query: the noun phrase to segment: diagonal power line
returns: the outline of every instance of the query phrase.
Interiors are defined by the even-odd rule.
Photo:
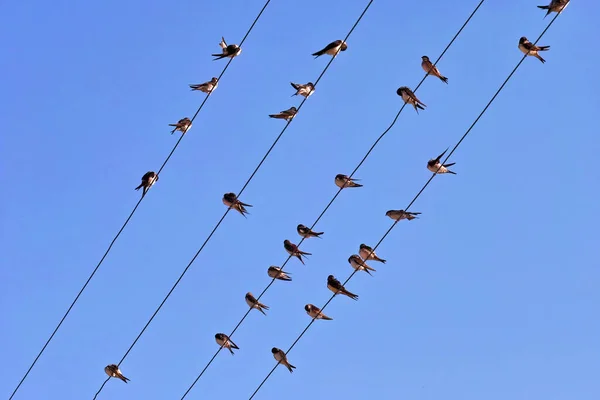
[[[367,159],[377,145],[396,123],[405,105],[403,105],[398,112],[390,125],[377,139],[350,175],[351,178]],[[481,6],[486,0],[481,0],[457,32],[437,59],[434,64],[435,65],[439,62]],[[223,347],[221,346],[215,353],[198,375],[194,381],[181,398],[183,400],[193,388],[215,359]],[[337,198],[342,189],[339,189],[312,225],[310,229],[312,230],[322,218]],[[253,308],[249,308],[237,324],[229,335],[230,338],[237,330],[245,320]],[[272,279],[270,283],[266,286],[257,298],[259,301],[262,297],[274,283],[276,279]],[[415,93],[422,84],[428,75],[426,75],[415,88]],[[281,267],[282,271],[291,257],[289,255]],[[299,247],[306,238],[302,238],[298,245]]]
[[[9,400],[13,398],[50,343],[90,282],[106,258],[117,240],[135,213],[145,196],[142,196],[135,205],[133,209],[109,245],[104,254],[80,290],[47,340],[12,393]],[[271,0],[267,0],[257,16],[239,44],[240,48],[251,32]],[[182,134],[161,166],[157,173],[159,175],[174,153],[183,138],[184,134]],[[213,92],[209,92],[196,111],[191,120],[193,122]],[[233,59],[231,57],[218,77],[219,83],[221,78],[225,73]]]
[[[494,101],[512,77],[528,55],[524,55],[486,105],[467,130],[445,158],[442,164],[445,164],[472,130]],[[420,196],[437,174],[436,171],[428,180],[404,210],[408,211],[410,208]],[[286,356],[290,352],[313,324],[315,320],[314,317],[298,336],[286,352]],[[278,362],[270,371],[248,399],[252,400],[276,369],[279,364]],[[395,221],[373,248],[373,253],[391,232],[399,221]],[[535,42],[534,45],[541,39],[560,14],[559,12],[542,32]],[[345,285],[359,270],[354,270],[342,285]],[[321,308],[322,312],[333,299],[336,295],[332,295],[326,303]]]
[[[163,306],[174,291],[189,269],[203,250],[226,217],[232,207],[228,208],[219,220],[191,260],[187,265],[145,325],[128,349],[118,364],[119,366],[127,357]],[[238,197],[242,194],[266,160],[287,129],[294,118],[291,118],[286,124],[269,148],[238,193]],[[370,0],[365,8],[344,39],[346,42],[364,16],[374,0]],[[340,49],[329,61],[314,83],[315,88],[339,53]],[[92,399],[96,399],[110,378],[107,378],[103,383],[98,391]],[[304,98],[296,109],[298,113],[308,98]]]

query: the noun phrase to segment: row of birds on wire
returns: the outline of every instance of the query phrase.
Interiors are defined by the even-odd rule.
[[[386,263],[385,259],[380,258],[371,247],[363,243],[359,247],[359,252],[350,256],[347,261],[355,271],[364,271],[370,275],[377,270],[366,264],[369,260]],[[520,37],[518,44],[519,50],[528,56],[532,56],[545,63],[539,52],[548,50],[551,46],[536,46],[525,37]],[[239,212],[244,218],[248,214],[247,207],[253,206],[239,200],[234,192],[224,193],[222,201],[225,206]],[[448,168],[456,163],[442,163],[441,160],[448,148],[438,156],[427,161],[427,169],[435,174],[457,174]],[[412,105],[417,113],[419,109],[424,110],[426,106],[406,85],[397,89],[397,93],[406,104]],[[336,295],[343,295],[358,301],[358,296],[349,290],[333,275],[328,275],[326,287]],[[325,54],[336,57],[339,52],[346,51],[348,47],[344,40],[335,40],[322,49],[312,54],[316,58]],[[219,45],[223,52],[213,55],[216,60],[224,58],[233,58],[241,54],[241,48],[235,44],[228,45],[223,37]],[[448,80],[430,60],[428,56],[422,56],[421,68],[429,75],[434,76],[447,84]],[[341,189],[362,187],[358,179],[339,173],[333,181]],[[402,210],[389,210],[384,214],[395,221],[416,219],[421,213]],[[304,257],[313,254],[300,250],[297,245],[286,239],[283,243],[286,252],[304,264]],[[232,353],[240,348],[224,333],[215,333],[215,341],[220,347],[228,349]],[[158,175],[150,170],[142,178],[142,182],[135,190],[143,189],[142,198],[158,179]],[[245,300],[250,309],[255,309],[265,315],[269,307],[257,299],[252,293],[248,292],[245,296]],[[291,281],[290,273],[277,266],[270,266],[267,271],[268,276],[274,280]],[[209,95],[218,87],[218,79],[214,76],[209,82],[189,85],[192,90],[199,90]],[[274,346],[271,350],[273,356],[278,363],[284,365],[291,373],[296,367],[287,360],[286,352]],[[546,16],[553,12],[561,13],[571,0],[552,0],[548,6],[536,6],[547,11]],[[291,96],[300,95],[307,98],[315,91],[314,83],[299,84],[291,82],[291,86],[297,91]],[[329,320],[333,319],[323,313],[319,307],[309,303],[304,306],[305,311],[312,319]],[[317,232],[302,224],[298,224],[296,231],[304,239],[316,237],[320,238],[325,232]],[[105,366],[105,373],[110,377],[120,379],[126,383],[130,380],[124,376],[116,363]],[[171,133],[181,131],[184,135],[190,128],[193,122],[187,117],[168,125],[174,127]],[[270,114],[269,117],[289,121],[295,117],[297,110],[295,106],[276,114]]]

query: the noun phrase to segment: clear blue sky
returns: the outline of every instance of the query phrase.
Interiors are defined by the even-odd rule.
[[[452,159],[457,176],[438,176],[412,209],[423,213],[420,219],[399,224],[377,252],[388,261],[372,277],[359,273],[346,285],[361,299],[336,298],[325,311],[335,320],[316,322],[288,357],[297,368],[293,375],[280,366],[256,398],[443,399],[477,400],[600,399],[600,352],[598,230],[598,109],[598,3],[574,0],[539,44],[550,45],[545,64],[529,57]],[[218,75],[227,61],[211,61],[222,35],[232,44],[240,41],[264,1],[109,2],[4,2],[0,7],[0,43],[3,53],[1,173],[2,185],[2,307],[0,395],[8,397],[140,196],[134,189],[146,171],[157,170],[177,139],[166,125],[193,114],[205,96],[187,87]],[[337,190],[332,180],[337,173],[349,173],[403,104],[395,92],[399,85],[413,87],[421,80],[420,56],[436,58],[478,2],[403,2],[376,0],[348,42],[349,50],[338,56],[241,199],[254,206],[248,219],[231,213],[122,366],[130,384],[111,379],[99,399],[179,399],[218,347],[214,333],[229,333],[246,310],[245,292],[259,293],[270,282],[265,270],[286,260],[282,240],[297,242],[296,224],[311,224]],[[222,193],[239,190],[285,123],[266,116],[300,103],[288,82],[314,81],[329,59],[309,55],[346,34],[368,1],[272,1],[163,173],[15,399],[91,399],[105,378],[104,366],[119,360],[224,211]],[[270,347],[287,348],[310,320],[302,308],[308,302],[321,306],[330,297],[325,278],[331,273],[343,280],[353,271],[346,260],[362,243],[375,244],[390,225],[386,210],[405,207],[429,177],[425,161],[455,144],[521,57],[516,43],[522,35],[534,40],[550,20],[535,6],[546,1],[497,2],[488,0],[438,66],[450,85],[430,77],[416,94],[428,107],[418,115],[409,107],[357,174],[365,187],[344,191],[317,227],[325,236],[304,242],[303,249],[312,253],[305,266],[293,259],[287,266],[294,279],[292,283],[277,282],[262,299],[271,309],[266,317],[254,311],[232,338],[241,348],[234,357],[222,351],[188,399],[247,398],[274,365]]]

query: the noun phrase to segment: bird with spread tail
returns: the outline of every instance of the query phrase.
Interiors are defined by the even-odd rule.
[[[228,57],[233,58],[237,56],[241,53],[242,49],[236,44],[227,45],[226,41],[225,40],[223,36],[222,39],[219,45],[222,49],[222,53],[220,54],[212,54],[213,57],[217,57],[212,60],[217,60]]]
[[[544,17],[544,18],[548,16],[551,12],[561,13],[566,7],[569,3],[569,0],[551,0],[550,4],[545,6],[536,6],[539,8],[545,10],[547,10],[547,12]]]
[[[352,178],[346,175],[342,174],[337,174],[334,181],[336,185],[337,186],[342,189],[348,187],[348,188],[355,187],[363,187],[363,185],[361,184],[356,183],[356,181],[360,181],[360,179]]]
[[[246,302],[252,309],[256,309],[262,313],[262,314],[266,315],[267,314],[263,311],[265,310],[269,310],[268,306],[260,302],[255,298],[251,292],[248,292],[245,297]]]
[[[186,117],[181,119],[175,124],[170,124],[168,125],[174,127],[174,128],[171,132],[172,135],[175,131],[181,131],[183,135],[184,134],[190,129],[192,125],[192,121],[188,118]]]
[[[539,51],[545,51],[549,50],[550,46],[537,46],[532,43],[525,37],[521,37],[519,41],[518,47],[524,54],[528,56],[532,56],[538,59],[543,63],[547,61],[539,55]]]
[[[284,240],[284,247],[287,252],[292,256],[296,257],[303,263],[301,264],[305,264],[302,258],[302,256],[311,255],[313,254],[305,252],[304,252],[299,249],[297,245],[293,243],[288,240]]]
[[[144,197],[149,189],[154,185],[159,178],[157,174],[153,171],[148,171],[150,172],[145,173],[142,178],[141,183],[139,186],[134,189],[136,190],[140,190],[138,189],[143,188],[142,198],[143,197]]]
[[[430,159],[427,163],[427,169],[432,172],[438,174],[447,174],[445,173],[453,174],[457,174],[447,168],[456,164],[454,163],[450,163],[442,164],[440,160],[444,155],[448,149],[447,149],[442,153],[435,159]]]
[[[229,337],[229,336],[223,333],[218,333],[216,334],[215,335],[215,339],[218,345],[229,350],[232,355],[234,355],[233,349],[239,349],[239,348]]]
[[[279,119],[283,119],[287,121],[289,121],[294,118],[297,113],[297,108],[293,106],[286,110],[279,112],[281,113],[274,114],[270,114],[269,116],[270,118]]]
[[[274,357],[278,362],[278,363],[283,365],[288,369],[291,374],[296,367],[289,363],[287,359],[287,357],[284,351],[275,347],[273,347],[271,351]]]
[[[245,207],[252,207],[252,205],[245,203],[241,202],[234,193],[230,192],[229,193],[225,193],[222,199],[223,204],[228,207],[237,211],[246,218],[246,214],[250,214]]]
[[[311,229],[303,224],[299,224],[297,227],[297,233],[302,237],[306,239],[313,237],[321,238],[320,237],[320,235],[324,234],[324,232],[316,232]]]
[[[427,106],[417,98],[413,91],[407,87],[404,86],[397,89],[397,93],[403,100],[407,104],[412,105],[418,114],[418,109],[424,110]]]
[[[314,91],[315,90],[314,85],[311,81],[305,84],[299,84],[291,82],[290,82],[292,87],[297,91],[292,96],[300,95],[306,98],[308,98]]]

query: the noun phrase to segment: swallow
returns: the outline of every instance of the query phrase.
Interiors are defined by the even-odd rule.
[[[234,353],[232,349],[239,349],[239,348],[226,334],[222,333],[219,333],[215,334],[215,339],[218,345],[224,348],[226,348],[231,352],[232,356]]]
[[[412,90],[404,86],[397,89],[397,94],[402,97],[403,101],[407,104],[411,104],[415,109],[418,114],[418,109],[425,110],[426,105],[418,99]]]
[[[217,77],[213,77],[210,81],[200,84],[190,84],[189,87],[190,87],[192,91],[197,90],[201,91],[205,93],[210,93],[215,90],[218,86],[218,79]]]
[[[456,174],[455,172],[451,171],[448,168],[446,168],[456,164],[452,163],[442,164],[440,160],[444,155],[448,149],[447,149],[435,159],[430,159],[427,163],[427,169],[434,173],[441,174],[449,173],[452,174]]]
[[[412,219],[419,218],[416,216],[422,214],[419,212],[410,212],[402,210],[388,210],[385,215],[392,219],[396,221],[399,221],[403,219],[414,220]]]
[[[306,312],[310,317],[314,319],[333,320],[333,319],[327,316],[321,312],[321,309],[316,306],[312,304],[306,304],[304,308]]]
[[[292,243],[288,240],[284,240],[284,247],[287,252],[292,256],[294,256],[298,258],[302,263],[303,264],[305,264],[302,258],[303,255],[313,255],[310,253],[304,252],[300,250],[299,250],[298,246]]]
[[[306,98],[308,98],[314,91],[315,90],[314,85],[311,81],[306,84],[298,84],[291,82],[290,82],[292,87],[297,91],[292,96],[300,95]]]
[[[212,54],[213,57],[217,57],[212,61],[221,59],[226,57],[233,58],[237,56],[241,53],[242,49],[237,45],[235,44],[227,45],[226,41],[225,40],[223,36],[222,39],[219,45],[222,49],[222,53],[220,54]]]
[[[365,244],[361,244],[359,248],[359,254],[362,259],[366,261],[367,260],[372,260],[384,263],[386,263],[386,260],[378,257],[373,249],[369,246]]]
[[[240,201],[235,194],[230,192],[231,193],[225,193],[222,199],[223,204],[237,211],[246,218],[246,214],[249,214],[245,207],[252,207],[252,205],[247,204]]]
[[[347,175],[341,174],[337,174],[335,178],[335,183],[339,188],[352,187],[362,187],[363,185],[357,183],[354,181],[358,181],[361,179],[351,178]]]
[[[375,269],[367,265],[358,255],[354,254],[349,257],[348,261],[352,267],[354,269],[358,271],[364,271],[370,275],[372,276],[371,272],[369,271],[376,271]]]
[[[269,310],[269,307],[260,302],[253,296],[251,292],[248,292],[245,297],[246,302],[251,308],[256,309],[265,315],[267,314],[263,311],[265,310]]]
[[[181,119],[175,124],[170,124],[168,125],[174,127],[174,128],[171,132],[171,134],[178,130],[182,132],[182,134],[184,134],[190,129],[192,125],[192,121],[188,118],[186,117],[182,119]]]
[[[119,368],[116,364],[110,364],[105,367],[105,373],[110,377],[119,379],[126,383],[131,379],[126,378],[121,372]]]
[[[308,227],[300,223],[297,227],[297,233],[302,237],[307,239],[313,237],[321,238],[319,237],[325,232],[316,232],[312,230]]]
[[[327,54],[335,57],[338,53],[339,52],[348,50],[347,49],[347,45],[344,41],[340,40],[335,40],[337,41],[332,42],[329,44],[324,48],[312,54],[316,58],[324,54]]]
[[[437,77],[445,83],[447,84],[448,82],[448,78],[443,76],[439,71],[437,67],[431,62],[428,56],[422,56],[422,61],[421,65],[424,71],[429,75],[435,76]]]
[[[289,273],[283,272],[281,268],[279,267],[274,266],[270,266],[268,269],[268,276],[274,279],[282,280],[287,281],[291,281],[292,279],[289,275],[291,274]]]
[[[287,110],[281,111],[280,113],[276,114],[270,114],[269,117],[271,118],[280,119],[284,119],[287,121],[289,121],[294,118],[297,112],[297,108],[293,106]]]
[[[296,367],[292,365],[288,362],[286,354],[282,350],[275,347],[273,347],[271,351],[274,357],[278,362],[280,364],[284,365],[288,369],[291,374]]]
[[[143,187],[143,191],[142,196],[143,198],[147,192],[156,182],[159,178],[157,174],[153,171],[149,171],[143,175],[141,184],[137,187],[136,186],[135,190],[138,190]]]
[[[537,53],[540,51],[547,51],[551,46],[537,46],[533,44],[525,37],[520,37],[518,48],[525,54],[529,56],[533,56],[540,60],[543,63],[547,62]]]
[[[328,289],[332,291],[334,295],[341,294],[345,295],[353,299],[354,300],[358,300],[358,296],[347,290],[345,288],[333,275],[329,275],[327,279],[327,285]]]
[[[544,18],[550,14],[552,12],[560,13],[561,12],[565,9],[569,2],[569,0],[551,0],[550,4],[546,6],[536,6],[541,9],[548,10]]]

